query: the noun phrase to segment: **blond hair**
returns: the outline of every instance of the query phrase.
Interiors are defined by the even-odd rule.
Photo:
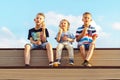
[[[70,22],[66,19],[62,19],[60,22],[59,27],[62,27],[60,25],[62,21],[66,21],[68,23],[68,27],[67,30],[69,30],[70,24]]]
[[[38,16],[39,15],[44,17],[45,19],[45,17],[44,13],[39,13],[35,16]],[[46,26],[45,23],[45,22],[44,20],[41,24],[41,26]]]
[[[39,13],[36,15],[40,15],[44,17],[45,19],[45,17],[44,13]]]

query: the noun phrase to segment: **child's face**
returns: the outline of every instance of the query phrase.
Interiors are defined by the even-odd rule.
[[[82,21],[84,22],[84,25],[90,25],[90,23],[92,20],[91,15],[89,14],[85,14],[83,17]]]
[[[60,24],[60,28],[65,29],[69,28],[68,27],[68,22],[66,21],[61,21]]]
[[[34,20],[37,26],[38,25],[39,27],[39,24],[40,26],[43,21],[44,21],[44,17],[41,15],[37,15],[35,19]]]

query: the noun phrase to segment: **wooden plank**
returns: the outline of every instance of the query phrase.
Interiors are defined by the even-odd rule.
[[[0,69],[0,80],[119,80],[120,78],[120,69]]]
[[[120,64],[118,64],[120,60],[120,49],[116,48],[118,49],[95,49],[94,54],[90,62],[94,65],[92,66],[120,66]],[[0,49],[0,66],[24,66],[24,57],[23,55],[24,49],[20,49],[22,48],[18,49]],[[46,50],[32,50],[31,55],[31,66],[48,66],[48,60],[46,52]],[[64,48],[62,55],[62,59],[61,66],[70,66],[69,64],[68,51],[65,49]],[[75,62],[74,66],[81,66],[81,64],[83,61],[80,55],[80,51],[77,49],[74,50],[75,58]],[[54,57],[55,55],[55,51],[56,51],[54,48]]]

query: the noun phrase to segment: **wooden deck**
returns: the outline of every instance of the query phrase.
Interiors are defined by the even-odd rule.
[[[81,66],[82,61],[79,50],[75,49],[74,51],[75,57],[75,62],[74,66],[70,66],[68,63],[68,55],[66,50],[63,50],[62,61],[62,62],[61,66],[56,68],[54,67],[52,67],[52,68],[48,66],[48,61],[47,57],[46,50],[33,50],[31,56],[32,57],[31,62],[31,67],[29,68],[25,68],[24,65],[23,49],[22,48],[18,49],[19,48],[15,49],[15,48],[13,49],[0,49],[0,80],[120,80],[120,48],[96,48],[94,52],[94,54],[90,62],[94,65],[93,66],[89,68],[90,67],[85,67]],[[55,53],[55,48],[54,50],[54,55]]]
[[[90,62],[91,62],[93,66],[120,66],[119,61],[120,63],[120,48],[97,48],[94,50],[94,54]],[[24,58],[23,53],[24,49],[21,48],[17,49],[19,48],[15,49],[16,48],[12,49],[0,49],[0,67],[5,66],[24,66]],[[48,59],[47,57],[46,50],[32,50],[31,53],[31,66],[48,66]],[[75,62],[74,66],[81,66],[82,61],[83,62],[81,57],[80,55],[80,51],[78,49],[74,49],[74,56]],[[67,50],[63,50],[62,59],[61,66],[70,66],[69,63],[68,53]],[[56,49],[54,49],[54,57],[55,55]]]
[[[82,69],[76,68],[78,69],[0,69],[0,80],[120,80],[120,69],[87,69],[89,68],[85,69],[86,68]]]

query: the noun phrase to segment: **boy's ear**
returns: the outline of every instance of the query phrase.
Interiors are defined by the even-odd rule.
[[[36,19],[33,20],[36,21]]]

